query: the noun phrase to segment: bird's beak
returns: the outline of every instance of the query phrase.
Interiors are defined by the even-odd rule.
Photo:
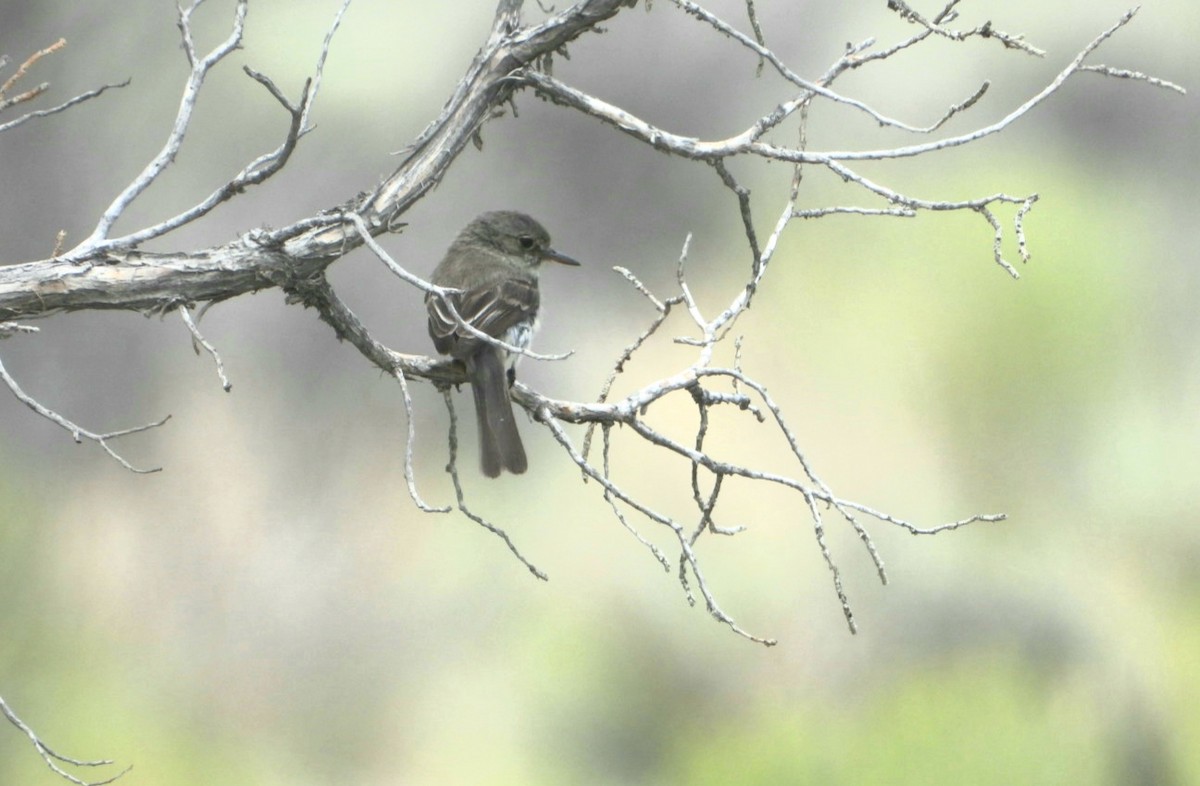
[[[581,263],[573,259],[552,249],[546,249],[542,255],[542,261],[552,261],[571,266],[580,266]]]

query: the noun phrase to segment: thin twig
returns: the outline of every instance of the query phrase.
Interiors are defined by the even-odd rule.
[[[690,0],[673,0],[674,4],[686,13],[710,25],[723,34],[739,43],[770,63],[781,76],[808,93],[817,95],[837,103],[844,104],[868,115],[882,126],[893,127],[914,133],[927,134],[939,127],[941,122],[922,127],[914,126],[883,114],[864,102],[840,94],[818,83],[803,78],[789,68],[776,53],[732,27],[729,23]]]
[[[642,535],[628,520],[617,503],[616,497],[606,488],[603,495],[620,524],[636,538],[641,544],[647,548],[666,571],[670,572],[670,564],[667,558],[657,546]],[[604,424],[602,428],[602,459],[603,465],[602,470],[604,478],[611,480],[610,454],[611,450],[611,424]],[[585,482],[588,476],[586,470],[582,470]],[[590,437],[591,431],[589,427],[588,436]]]
[[[754,228],[750,202],[750,191],[739,184],[727,168],[723,159],[716,159],[712,163],[723,183],[734,193],[738,200],[740,214],[752,257],[754,272],[761,263],[761,254],[756,233]]]
[[[1098,47],[1134,17],[1135,8],[1087,44],[1065,68],[1038,93],[994,123],[963,134],[925,143],[878,150],[815,151],[777,146],[761,140],[756,126],[726,139],[708,142],[667,132],[619,108],[568,86],[552,77],[531,72],[524,74],[522,79],[550,98],[580,110],[654,146],[658,149],[695,160],[710,160],[741,154],[750,154],[773,160],[819,164],[827,167],[843,178],[866,186],[872,182],[854,172],[841,162],[892,159],[918,156],[971,143],[1000,132],[1059,90],[1068,78],[1082,69],[1083,61]],[[988,199],[938,203],[908,198],[894,191],[872,184],[872,190],[892,200],[914,207],[939,204],[925,209],[977,209],[980,203],[1002,199],[999,195]],[[690,12],[694,6],[706,21],[712,15],[687,0],[675,0],[676,4]],[[835,95],[816,84],[801,80],[806,90],[827,97]],[[734,37],[758,50],[760,45],[733,30]],[[1005,200],[1022,204],[1027,197],[1010,197]],[[843,103],[850,101],[836,95]]]
[[[669,316],[672,307],[682,302],[682,296],[677,296],[661,301],[653,295],[637,277],[627,269],[618,266],[613,268],[619,273],[654,305],[658,313],[648,326],[620,353],[597,397],[596,402],[603,403],[608,400],[613,384],[637,350],[656,333],[658,329]],[[595,423],[590,423],[584,437],[582,454],[585,459],[589,456],[594,431]],[[586,473],[583,477],[586,483]]]
[[[1098,73],[1109,77],[1142,81],[1157,87],[1168,89],[1183,95],[1187,95],[1187,89],[1173,82],[1148,75],[1142,72],[1115,68],[1100,64],[1080,66],[1080,70]]]
[[[957,12],[953,10],[960,0],[951,0],[931,22],[914,10],[903,0],[888,0],[888,7],[898,11],[903,19],[919,25],[929,32],[956,42],[960,42],[974,36],[998,40],[1007,48],[1017,49],[1038,57],[1044,56],[1045,52],[1025,41],[1022,35],[1012,35],[996,29],[988,22],[976,28],[966,31],[951,30],[941,26],[957,17]]]
[[[99,96],[110,89],[124,88],[131,83],[128,79],[120,83],[106,84],[80,94],[54,107],[46,109],[33,111],[6,123],[0,123],[0,133],[7,131],[31,120],[58,114],[86,101]]]
[[[824,208],[797,210],[792,213],[794,218],[806,219],[819,218],[830,215],[839,214],[851,214],[865,216],[915,217],[917,213],[914,209],[905,207],[884,209],[855,206],[835,206]]]
[[[1026,236],[1024,230],[1024,219],[1031,209],[1038,198],[1038,194],[1032,194],[1025,201],[1016,213],[1013,222],[1015,235],[1018,242],[1019,253],[1022,261],[1027,263],[1030,261],[1031,255],[1028,249]]]
[[[0,322],[0,339],[5,339],[18,334],[26,334],[39,332],[40,328],[33,326],[21,324],[13,321]]]
[[[984,205],[976,208],[976,212],[983,216],[994,231],[993,240],[993,255],[995,262],[1015,279],[1019,278],[1019,272],[1003,258],[1003,230],[999,221],[988,207]],[[1030,204],[1027,200],[1025,204]]]
[[[44,57],[54,53],[66,46],[66,38],[61,38],[49,46],[30,55],[17,69],[13,74],[0,85],[0,111],[10,105],[26,99],[20,97],[5,101],[5,94],[12,88],[14,84],[22,78],[37,61]],[[46,85],[41,85],[32,92],[40,92],[45,89]]]
[[[0,360],[0,378],[20,401],[38,414],[70,432],[75,442],[80,443],[85,439],[97,443],[114,459],[127,469],[137,474],[148,474],[161,471],[161,467],[146,469],[136,468],[120,455],[109,445],[109,441],[128,435],[145,431],[162,426],[171,418],[170,414],[156,422],[121,430],[101,434],[92,432],[81,427],[46,407],[24,392]]]
[[[754,0],[746,0],[747,12],[748,16],[755,39],[758,44],[765,47],[765,41],[760,23],[757,14]],[[756,76],[761,78],[765,63],[765,58],[760,55],[758,64],[756,70]]]
[[[232,385],[226,375],[222,358],[214,346],[203,337],[186,304],[180,304],[177,310],[192,336],[194,351],[199,354],[201,347],[213,358],[222,387],[227,393],[231,390]]]
[[[172,130],[160,151],[106,209],[91,234],[67,256],[72,257],[89,251],[108,239],[110,230],[132,202],[148,189],[175,159],[188,129],[199,92],[210,70],[239,46],[242,39],[248,0],[238,0],[231,31],[224,41],[202,58],[198,57],[191,35],[190,16],[200,2],[194,2],[188,9],[179,8],[179,24],[187,55],[192,67]]]
[[[527,559],[520,551],[507,533],[502,529],[475,513],[467,507],[457,465],[457,419],[450,390],[447,386],[442,391],[450,419],[448,439],[450,453],[446,471],[450,474],[455,492],[458,510],[475,523],[502,539],[512,553],[535,577],[543,581],[548,581],[548,576]]]
[[[325,65],[332,43],[333,39],[352,0],[344,0],[335,17],[326,33],[310,85],[306,87],[307,99],[302,117],[302,133],[309,131],[308,117],[321,86]]]
[[[111,777],[98,781],[85,781],[63,770],[59,765],[64,764],[77,767],[89,767],[94,768],[114,765],[113,760],[81,760],[58,753],[43,741],[30,726],[20,719],[1,696],[0,698],[0,713],[14,726],[26,735],[47,766],[60,777],[77,786],[106,786],[116,781],[132,769],[132,764]]]
[[[775,645],[777,640],[754,635],[737,624],[735,620],[724,612],[709,589],[694,551],[682,526],[672,519],[656,512],[647,506],[637,501],[605,477],[583,459],[573,446],[562,429],[544,408],[539,414],[539,418],[575,463],[590,477],[595,480],[607,491],[651,520],[669,527],[676,536],[687,564],[695,577],[709,613],[737,634],[751,641],[769,646]]]
[[[416,506],[425,513],[448,513],[453,509],[449,506],[434,507],[424,502],[417,490],[413,465],[414,448],[416,440],[415,420],[412,401],[406,376],[401,368],[397,366],[392,374],[400,384],[406,416],[407,431],[405,445],[405,477],[410,496]]]
[[[160,152],[112,203],[91,235],[65,256],[69,259],[78,260],[107,249],[132,247],[175,230],[206,215],[221,204],[244,192],[248,188],[263,183],[286,165],[300,140],[310,129],[308,119],[318,92],[330,46],[351,0],[344,0],[326,34],[313,76],[306,82],[299,102],[293,105],[270,78],[248,67],[242,68],[251,78],[263,85],[290,116],[289,128],[283,140],[276,149],[258,156],[232,178],[191,207],[153,225],[117,238],[108,237],[112,226],[128,207],[174,160],[183,144],[185,134],[190,124],[197,97],[210,70],[239,46],[243,35],[247,0],[239,0],[232,29],[227,39],[202,58],[196,52],[189,18],[200,2],[179,10],[179,24],[186,54],[192,68],[172,131]]]

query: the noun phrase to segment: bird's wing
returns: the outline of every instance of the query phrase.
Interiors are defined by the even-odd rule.
[[[447,296],[463,320],[485,334],[499,339],[510,327],[536,318],[540,299],[536,278],[512,277]],[[429,331],[439,352],[465,358],[480,341],[458,325],[440,297],[431,295],[425,298],[429,315]]]

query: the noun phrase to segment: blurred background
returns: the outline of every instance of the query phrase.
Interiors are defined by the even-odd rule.
[[[213,307],[201,327],[222,353],[234,388],[227,395],[179,319],[89,312],[36,321],[41,333],[0,343],[4,364],[31,395],[84,426],[109,431],[173,415],[168,425],[118,444],[132,462],[164,471],[139,477],[0,394],[0,694],[59,751],[135,765],[125,784],[1107,784],[1200,782],[1200,480],[1200,276],[1195,251],[1200,7],[1151,2],[1091,60],[1184,83],[1190,96],[1084,73],[1000,136],[934,156],[860,168],[861,173],[922,199],[961,199],[1001,191],[1042,195],[1026,222],[1032,259],[1015,282],[991,261],[991,230],[974,214],[793,223],[753,310],[741,320],[744,367],[780,401],[813,466],[838,494],[927,526],[992,511],[1010,518],[924,539],[871,523],[892,582],[882,588],[856,535],[830,518],[828,536],[861,630],[850,636],[799,497],[732,482],[716,514],[747,532],[699,542],[711,589],[740,625],[781,642],[771,649],[748,643],[686,602],[678,584],[619,524],[542,429],[523,423],[532,471],[490,483],[476,474],[473,424],[461,436],[466,488],[475,510],[501,525],[551,581],[535,581],[496,538],[461,516],[417,512],[403,484],[404,411],[398,387],[274,289]],[[523,363],[524,381],[553,397],[594,398],[614,358],[653,314],[611,267],[624,265],[665,298],[687,233],[691,284],[705,309],[721,309],[737,292],[749,264],[733,197],[708,167],[662,156],[605,126],[521,94],[518,116],[495,120],[385,245],[412,272],[428,274],[460,226],[481,211],[505,206],[536,214],[584,268],[546,271],[541,351],[577,350],[562,364]],[[39,63],[23,84],[52,83],[42,108],[97,85],[133,77],[130,87],[0,136],[0,261],[46,258],[60,229],[75,243],[166,139],[186,74],[172,2],[44,0],[0,6],[0,50],[15,63],[64,36],[69,46]],[[441,107],[489,30],[495,0],[442,3],[355,0],[333,45],[310,134],[281,175],[151,248],[185,251],[227,241],[250,228],[294,221],[373,186]],[[772,73],[754,78],[756,59],[665,2],[626,11],[556,60],[556,76],[678,133],[710,138],[738,132],[791,93]],[[992,80],[988,97],[945,127],[949,135],[993,122],[1035,93],[1127,7],[1109,0],[1060,4],[963,2],[962,28],[987,20],[1048,50],[1040,60],[987,41],[936,42],[846,76],[837,89],[919,125]],[[211,75],[178,162],[117,225],[128,232],[191,204],[281,139],[288,119],[241,65],[267,73],[294,99],[314,64],[337,0],[255,0],[242,49]],[[800,74],[819,76],[851,40],[897,41],[911,32],[883,3],[759,2],[766,41]],[[380,339],[403,352],[429,352],[420,297],[360,250],[330,268],[332,283]],[[691,517],[686,466],[649,453],[618,432],[615,476],[666,512]],[[447,504],[445,407],[430,385],[416,384],[417,478],[426,500]],[[856,113],[818,103],[808,136],[811,149],[884,148],[913,141]],[[794,476],[778,434],[740,414],[720,413],[715,449]],[[791,172],[785,167],[734,160],[764,236],[780,211]],[[0,729],[0,784],[59,783],[15,729]],[[689,331],[676,320],[629,368],[624,391],[692,362],[669,338]],[[854,189],[812,169],[804,179],[802,205],[872,204]],[[196,13],[198,43],[210,47],[227,33],[233,2],[219,0]],[[655,423],[681,437],[695,426],[688,401],[659,410]],[[709,4],[747,30],[742,2]],[[643,534],[668,548],[664,533],[634,518]]]

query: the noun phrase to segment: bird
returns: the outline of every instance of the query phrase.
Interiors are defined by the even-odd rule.
[[[504,210],[482,213],[462,229],[430,276],[431,284],[454,291],[444,295],[431,292],[425,296],[429,333],[437,351],[464,363],[473,393],[478,426],[481,470],[486,477],[497,478],[503,469],[518,475],[527,471],[527,456],[516,424],[509,390],[515,379],[515,365],[521,356],[482,339],[463,328],[447,306],[447,301],[467,324],[486,335],[520,349],[527,349],[538,326],[540,267],[546,260],[576,267],[581,263],[552,249],[548,231],[535,219],[521,212]]]

